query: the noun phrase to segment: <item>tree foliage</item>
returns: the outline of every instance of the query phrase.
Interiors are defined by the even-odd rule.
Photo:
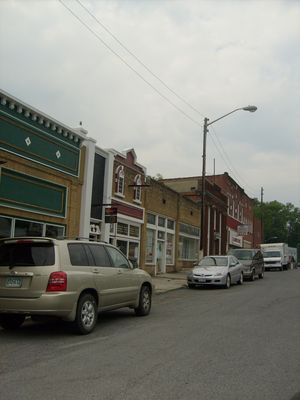
[[[277,201],[268,202],[261,204],[255,199],[255,206],[254,210],[255,214],[258,218],[262,218],[264,229],[264,242],[285,242],[291,247],[296,247],[300,242],[300,209],[296,207],[291,203],[283,204]]]

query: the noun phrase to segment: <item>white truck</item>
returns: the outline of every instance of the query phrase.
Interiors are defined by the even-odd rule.
[[[297,249],[290,247],[285,243],[268,243],[260,245],[262,253],[264,258],[265,270],[274,269],[286,270],[292,268],[296,265],[297,257]]]

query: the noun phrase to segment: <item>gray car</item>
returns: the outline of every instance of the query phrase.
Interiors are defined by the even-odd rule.
[[[259,249],[231,249],[228,254],[234,255],[243,265],[244,278],[249,280],[254,281],[256,275],[260,279],[264,279],[264,271],[265,271],[263,255]]]
[[[93,330],[97,321],[97,312],[125,307],[133,308],[138,316],[143,316],[149,314],[151,308],[152,282],[150,275],[146,272],[138,268],[134,268],[130,261],[115,247],[106,243],[92,242],[80,240],[61,240],[49,238],[25,237],[21,238],[9,238],[0,240],[0,325],[7,330],[17,328],[24,322],[25,318],[30,316],[34,319],[45,317],[57,317],[73,323],[77,331],[82,334],[88,334]]]
[[[232,283],[243,284],[243,267],[236,257],[230,255],[228,256],[207,256],[203,258],[200,262],[187,276],[187,283],[189,288],[193,288],[199,285],[212,285],[221,286],[228,289]]]

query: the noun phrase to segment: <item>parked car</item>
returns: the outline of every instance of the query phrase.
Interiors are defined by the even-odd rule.
[[[244,278],[252,280],[253,282],[256,276],[260,279],[264,279],[264,270],[265,272],[264,260],[262,252],[258,249],[231,249],[228,254],[234,255],[243,265]]]
[[[230,255],[226,256],[213,256],[207,256],[203,258],[200,262],[187,276],[187,283],[189,288],[193,288],[198,285],[211,285],[222,286],[228,289],[231,285],[233,283],[243,284],[243,267],[236,257]]]
[[[149,314],[151,308],[152,282],[150,275],[146,272],[138,268],[134,268],[128,259],[114,246],[104,243],[79,240],[60,240],[51,238],[23,237],[21,238],[0,239],[0,323],[3,328],[10,329],[20,327],[27,315],[36,318],[40,316],[49,316],[58,317],[68,321],[72,321],[78,332],[82,334],[88,334],[93,330],[97,321],[98,312],[123,307],[129,307],[135,310],[136,315],[143,316]]]

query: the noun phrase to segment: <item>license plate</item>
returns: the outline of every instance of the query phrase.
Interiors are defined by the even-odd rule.
[[[20,288],[22,285],[22,278],[20,277],[8,277],[6,278],[5,287],[12,288]]]
[[[206,279],[204,278],[200,278],[199,277],[198,282],[203,283],[207,282],[206,281]]]

